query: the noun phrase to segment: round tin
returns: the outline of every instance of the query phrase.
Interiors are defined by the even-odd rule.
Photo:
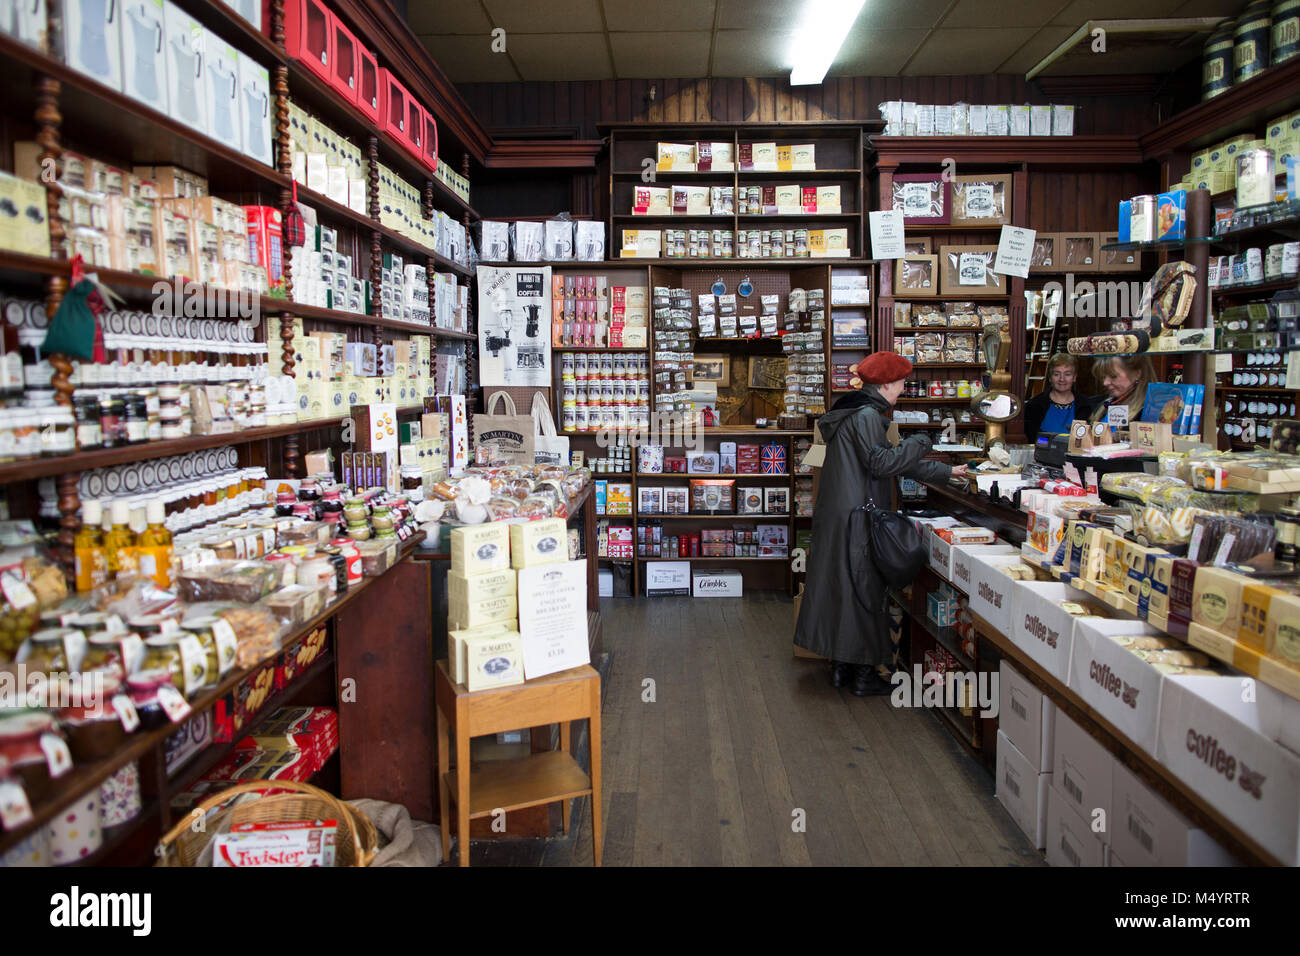
[[[1239,17],[1234,31],[1233,58],[1233,84],[1239,84],[1266,69],[1269,63],[1272,21],[1269,0],[1252,0]]]
[[[1300,0],[1278,0],[1273,6],[1271,12],[1272,28],[1270,66],[1278,66],[1300,53]]]
[[[1233,30],[1234,21],[1229,21],[1211,34],[1204,47],[1202,73],[1202,101],[1206,101],[1228,90],[1232,84]]]

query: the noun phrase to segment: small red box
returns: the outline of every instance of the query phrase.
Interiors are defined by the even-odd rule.
[[[376,124],[381,124],[381,109],[380,73],[375,54],[364,46],[358,45],[357,49],[358,63],[358,78],[356,104],[366,117]]]
[[[354,35],[333,15],[330,22],[332,51],[330,74],[330,83],[347,101],[355,103],[360,82],[359,67],[359,52],[361,45]]]
[[[385,68],[379,70],[380,96],[380,126],[383,131],[393,136],[402,143],[409,146],[410,140],[407,135],[408,104],[411,100],[410,94],[397,77]]]
[[[332,82],[333,44],[333,33],[334,16],[320,0],[287,0],[285,7],[285,44],[287,52],[328,83]]]
[[[271,206],[245,206],[251,264],[259,265],[266,271],[269,289],[275,290],[283,288],[283,246],[282,219],[280,211]]]
[[[277,691],[284,689],[300,674],[314,663],[324,651],[327,643],[327,631],[324,625],[316,628],[283,650],[277,657],[277,667],[275,685]]]
[[[431,171],[436,173],[438,162],[438,136],[436,120],[430,112],[424,110],[424,131],[422,143],[424,165]]]
[[[230,742],[236,740],[252,717],[260,711],[273,690],[278,659],[274,657],[252,671],[237,687],[234,692],[217,701],[214,710],[214,725],[213,742]]]

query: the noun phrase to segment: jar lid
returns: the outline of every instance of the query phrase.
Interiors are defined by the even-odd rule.
[[[55,719],[50,715],[38,710],[21,710],[8,715],[0,716],[0,738],[18,738],[32,736],[55,730]]]
[[[164,684],[171,683],[172,679],[169,671],[162,669],[141,670],[127,678],[127,686],[130,691],[135,692],[154,690]]]
[[[57,641],[61,641],[66,637],[76,632],[72,629],[59,627],[42,630],[31,634],[29,639],[34,643],[51,643]]]

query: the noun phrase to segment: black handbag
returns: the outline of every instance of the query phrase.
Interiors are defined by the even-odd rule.
[[[862,581],[867,556],[888,585],[899,587],[909,584],[928,562],[928,550],[920,533],[909,519],[897,512],[879,508],[869,499],[867,504],[854,509],[850,517],[849,556],[851,572],[855,581]],[[853,549],[853,541],[865,542],[865,549]]]

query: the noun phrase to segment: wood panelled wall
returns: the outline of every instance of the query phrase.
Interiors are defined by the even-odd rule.
[[[597,138],[596,123],[777,122],[879,120],[878,103],[901,98],[922,103],[1074,103],[1077,134],[1117,134],[1145,132],[1155,122],[1155,113],[1148,96],[1069,96],[1040,93],[1019,74],[935,77],[834,77],[817,86],[791,87],[787,78],[712,79],[669,79],[463,84],[459,88],[481,122],[490,129],[513,129],[526,136],[528,129],[568,128],[579,138]],[[655,100],[647,99],[653,86]]]
[[[1158,167],[1152,162],[1139,169],[1122,169],[1110,168],[1097,171],[1051,170],[1030,170],[1028,178],[1028,221],[1024,224],[1037,231],[1110,231],[1116,228],[1119,200],[1156,191],[1160,185]]]

